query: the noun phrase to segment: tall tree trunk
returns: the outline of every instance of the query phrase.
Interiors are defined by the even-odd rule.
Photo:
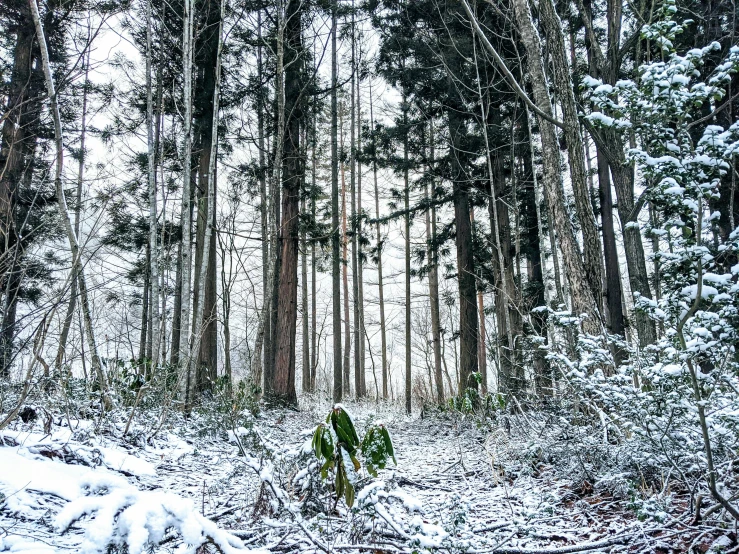
[[[495,303],[499,345],[498,376],[499,390],[507,394],[516,395],[526,390],[524,368],[521,363],[517,343],[522,334],[522,323],[520,313],[519,293],[515,283],[510,214],[509,206],[517,200],[509,195],[511,191],[506,192],[506,186],[502,168],[502,160],[496,155],[495,162],[491,162],[492,179],[490,187],[491,199],[488,206],[492,235],[492,243],[497,255],[493,257],[493,270],[495,278]]]
[[[204,221],[205,225],[200,266],[196,265],[198,273],[196,280],[197,285],[195,310],[193,328],[193,343],[189,374],[196,376],[196,390],[200,392],[211,388],[216,376],[214,367],[205,366],[200,354],[207,331],[207,326],[212,320],[212,314],[207,314],[206,309],[215,310],[215,302],[211,304],[207,297],[208,280],[215,287],[215,234],[213,230],[215,219],[215,193],[217,188],[216,177],[217,146],[218,140],[217,134],[221,84],[221,69],[223,22],[226,0],[220,0],[220,16],[218,20],[214,83],[212,100],[210,143],[207,148],[209,152],[207,174],[200,182],[205,182],[207,187],[200,201],[199,213],[204,212]],[[210,364],[212,359],[208,356]]]
[[[273,173],[270,185],[271,189],[270,200],[272,204],[271,216],[272,220],[272,238],[270,247],[273,267],[270,285],[269,322],[269,347],[265,353],[265,393],[271,393],[275,377],[275,367],[277,347],[277,341],[279,277],[281,271],[282,257],[281,213],[282,203],[282,161],[284,154],[285,117],[284,76],[284,15],[280,10],[278,25],[278,45],[277,49],[278,69],[275,81],[276,110],[278,114],[275,118],[277,129],[275,135],[273,153]],[[283,5],[281,1],[279,6]]]
[[[625,338],[625,326],[623,313],[621,280],[613,217],[613,205],[611,192],[610,169],[604,155],[599,152],[597,158],[601,220],[603,234],[605,265],[605,283],[606,323],[610,333]],[[614,351],[617,364],[623,361],[625,354],[623,350],[619,348]]]
[[[377,262],[380,321],[381,347],[382,373],[382,399],[388,399],[388,379],[387,348],[384,299],[383,278],[382,253],[383,244],[381,234],[381,226],[380,221],[378,175],[377,158],[377,151],[375,135],[375,124],[373,112],[373,98],[371,80],[370,81],[370,124],[373,132],[372,136],[373,166],[373,174],[375,205],[375,219]]]
[[[149,316],[150,296],[150,265],[149,261],[150,257],[150,252],[148,242],[147,244],[145,254],[144,280],[142,292],[142,307],[141,324],[139,342],[139,351],[138,360],[142,368],[141,373],[146,373],[143,369],[146,363],[146,352],[150,318]]]
[[[542,0],[539,5],[541,18],[546,30],[548,48],[553,64],[554,85],[558,91],[562,109],[564,137],[566,141],[572,186],[574,194],[576,211],[581,228],[583,239],[584,269],[594,299],[597,303],[598,312],[602,312],[603,258],[599,233],[597,228],[586,180],[586,169],[584,157],[584,147],[575,99],[573,86],[561,22],[557,14],[552,0]],[[593,318],[598,314],[593,310]]]
[[[150,277],[148,290],[149,294],[149,299],[148,316],[146,340],[146,348],[143,367],[144,371],[149,366],[152,359],[153,327],[153,323],[152,319],[153,314],[152,303],[156,303],[158,299],[152,296],[152,283]],[[150,265],[151,255],[150,251],[146,260],[148,265]]]
[[[147,106],[147,155],[148,177],[149,215],[149,249],[150,253],[149,266],[151,293],[151,328],[152,339],[151,362],[152,370],[158,366],[159,358],[161,324],[159,308],[159,251],[157,243],[157,198],[156,175],[156,154],[153,87],[152,78],[152,9],[151,0],[147,0],[146,9],[146,84]]]
[[[351,393],[351,373],[350,368],[351,346],[351,326],[349,302],[348,269],[348,247],[347,224],[347,204],[346,191],[345,168],[343,162],[340,169],[341,173],[342,217],[341,229],[342,235],[342,274],[343,296],[344,324],[343,376],[344,394],[348,397]],[[342,126],[342,138],[341,142],[343,146],[343,123]]]
[[[316,241],[311,239],[311,354],[310,377],[310,391],[315,393],[316,387],[316,379],[318,354],[317,347],[317,274]],[[316,198],[317,192],[316,188],[317,160],[316,153],[317,137],[316,112],[314,108],[311,130],[312,130],[311,153],[311,192],[310,196],[311,208],[311,217],[312,221],[316,221]]]
[[[206,231],[215,225],[215,211],[210,209],[210,200],[216,201],[217,186],[212,186],[211,180],[217,181],[216,163],[218,124],[216,109],[218,51],[220,42],[219,32],[222,16],[218,0],[205,0],[199,12],[197,24],[199,31],[196,36],[195,49],[195,65],[197,77],[195,85],[195,141],[198,146],[198,185],[196,192],[197,205],[195,267],[199,268],[203,266],[202,256],[207,252],[205,280],[203,288],[200,282],[200,270],[196,271],[194,279],[193,313],[202,313],[203,321],[198,324],[202,330],[197,340],[200,347],[191,354],[197,359],[195,377],[195,390],[198,394],[211,389],[217,376],[218,353],[217,314],[217,262],[216,233]],[[211,244],[205,245],[206,233]]]
[[[356,236],[358,264],[357,271],[357,280],[358,284],[356,304],[358,305],[358,315],[359,339],[356,345],[359,352],[359,368],[362,396],[367,396],[366,371],[365,361],[366,353],[366,340],[363,273],[364,265],[363,242],[363,225],[362,188],[362,171],[361,162],[357,159],[357,205]],[[357,134],[357,150],[362,151],[361,134],[361,102],[360,85],[361,81],[358,78],[356,88],[357,98],[356,102],[357,126],[359,130]]]
[[[0,368],[0,377],[7,379],[10,377],[10,368],[15,358],[16,354],[14,347],[14,341],[16,334],[16,326],[18,298],[22,279],[14,260],[11,264],[6,276],[4,305],[3,308],[3,323],[1,336],[3,352],[2,353],[2,368]],[[13,259],[17,257],[17,244],[16,243],[16,250],[13,255]]]
[[[547,342],[547,312],[543,310],[532,311],[533,308],[546,307],[545,289],[541,243],[545,236],[540,210],[541,200],[539,194],[540,190],[534,162],[534,148],[531,136],[529,111],[525,109],[523,113],[525,121],[521,127],[523,136],[520,142],[525,145],[522,156],[524,173],[523,182],[523,199],[522,208],[525,223],[523,231],[527,247],[526,249],[529,299],[525,309],[530,315],[535,340]],[[534,378],[537,394],[551,395],[552,389],[551,374],[544,349],[536,342],[533,353]]]
[[[433,121],[431,122],[429,137],[429,169],[432,176],[432,181],[426,192],[428,201],[432,206],[426,213],[426,228],[429,257],[429,272],[428,276],[432,339],[432,345],[434,360],[434,375],[437,403],[441,406],[444,402],[444,388],[442,372],[442,362],[439,299],[438,270],[438,255],[436,227],[436,209],[433,203],[435,199],[435,180],[432,175],[435,170],[435,142]]]
[[[171,332],[170,357],[170,365],[175,368],[179,365],[181,330],[182,300],[182,256],[183,240],[181,239],[177,245],[175,275],[175,281],[173,305]]]
[[[338,130],[338,68],[337,45],[337,23],[338,1],[332,0],[331,57],[331,192],[332,232],[332,264],[333,338],[333,402],[340,402],[343,397],[341,339],[341,321],[340,246],[339,211],[338,170],[339,163],[337,138]]]
[[[311,374],[310,347],[309,320],[308,307],[308,262],[307,264],[308,251],[306,233],[305,228],[301,232],[301,295],[302,337],[302,388],[303,392],[310,392]],[[306,204],[304,196],[301,200],[301,213],[306,214]]]
[[[110,406],[107,380],[98,354],[91,314],[88,293],[81,258],[81,253],[77,237],[70,217],[62,182],[64,149],[61,117],[52,73],[49,60],[49,55],[46,40],[37,5],[35,0],[29,0],[33,19],[36,29],[41,55],[41,60],[54,124],[55,154],[55,163],[54,180],[59,211],[68,240],[72,258],[72,264],[77,273],[82,303],[82,310],[88,345],[90,349],[91,364],[103,396],[103,402],[105,409]]]
[[[459,325],[460,353],[458,390],[460,397],[469,388],[477,388],[477,383],[472,375],[478,371],[478,321],[476,291],[476,282],[474,268],[472,234],[469,194],[470,180],[466,172],[469,156],[462,146],[467,133],[466,122],[462,115],[467,109],[450,74],[447,78],[446,90],[448,118],[450,161],[456,235],[455,240],[457,263],[457,275],[459,294]],[[454,36],[449,36],[450,43],[446,46],[445,63],[450,67],[457,67],[464,63],[462,56],[454,42]],[[457,18],[461,16],[458,4],[449,1],[446,6],[448,18]]]
[[[542,56],[543,51],[538,34],[534,26],[528,0],[513,0],[515,16],[527,56],[527,68],[530,75],[535,103],[544,116],[537,113],[542,143],[542,157],[544,169],[544,181],[551,220],[557,232],[570,287],[573,311],[577,314],[586,314],[586,319],[583,325],[585,331],[597,335],[600,331],[600,324],[596,301],[589,283],[577,241],[566,209],[562,184],[560,178],[559,147],[552,119],[552,102],[549,94]]]
[[[483,292],[479,289],[477,296],[479,323],[478,357],[479,371],[481,378],[481,390],[482,394],[487,394],[488,390],[487,350],[486,349],[486,330],[484,306]]]
[[[184,0],[183,37],[183,69],[184,137],[183,170],[183,187],[181,211],[182,246],[181,253],[181,283],[180,340],[179,340],[181,352],[178,357],[183,369],[181,378],[182,396],[184,403],[184,411],[189,413],[191,406],[192,387],[194,376],[190,371],[191,341],[190,327],[191,311],[192,242],[191,237],[192,224],[191,220],[192,206],[191,174],[192,168],[192,95],[193,21],[194,15],[193,0]]]
[[[304,118],[300,97],[302,92],[303,74],[300,59],[302,51],[302,0],[289,0],[287,7],[284,39],[285,43],[284,74],[284,106],[286,117],[284,134],[282,184],[282,208],[280,238],[282,251],[279,278],[279,292],[277,300],[277,319],[275,374],[273,392],[276,398],[291,405],[297,405],[295,386],[297,308],[300,195],[300,181],[303,173],[302,152],[300,145],[301,124]]]
[[[217,231],[218,243],[221,247],[221,279],[223,323],[222,323],[224,346],[224,376],[228,382],[228,387],[232,387],[233,381],[231,357],[231,331],[230,326],[231,304],[231,296],[233,285],[233,265],[234,243],[233,234],[229,240],[229,246],[228,250],[229,258],[229,274],[226,273],[226,247],[223,243],[221,232]],[[248,327],[246,334],[248,350]],[[231,230],[235,232],[235,222]],[[246,314],[246,319],[248,322],[248,314]]]
[[[261,236],[262,262],[262,303],[266,306],[271,293],[269,286],[270,263],[269,218],[266,172],[265,162],[264,89],[261,85],[263,81],[263,50],[262,27],[262,14],[261,9],[257,11],[257,79],[260,84],[260,89],[257,94],[258,153],[259,167],[258,175],[260,196]],[[270,350],[267,328],[261,316],[259,326],[262,331],[257,333],[252,364],[252,376],[255,385],[262,386],[262,376],[263,361],[262,357],[263,345],[267,346],[266,351]]]
[[[477,382],[471,377],[478,369],[477,347],[478,339],[478,322],[475,279],[472,248],[472,231],[469,198],[464,173],[458,161],[454,163],[454,204],[456,235],[457,265],[460,309],[460,332],[459,394],[463,394],[467,388],[477,388]],[[460,151],[459,147],[462,121],[456,116],[450,116],[450,135],[452,139],[452,151],[456,153]]]
[[[653,298],[650,289],[641,233],[638,227],[630,224],[639,215],[634,213],[634,165],[626,160],[625,151],[625,141],[615,129],[595,129],[589,124],[588,129],[595,142],[599,154],[605,157],[609,165],[617,199],[617,208],[623,234],[624,248],[631,292],[648,299]],[[591,2],[587,0],[578,1],[578,5],[585,29],[585,35],[592,68],[606,83],[614,85],[618,77],[620,68],[620,61],[622,14],[622,0],[610,0],[606,1],[607,47],[605,54],[600,47],[601,39],[597,37],[593,28]],[[655,342],[657,337],[654,321],[645,313],[639,310],[635,315],[639,344],[643,347]]]
[[[275,392],[275,372],[278,318],[278,300],[281,270],[282,254],[281,202],[283,161],[286,128],[285,123],[285,72],[284,43],[286,19],[282,0],[277,5],[276,24],[277,28],[276,45],[275,100],[276,115],[275,120],[276,131],[273,143],[273,167],[270,200],[272,204],[272,239],[270,248],[272,255],[269,284],[268,283],[269,299],[264,307],[265,311],[263,319],[265,328],[269,329],[269,342],[265,351],[264,378],[264,393],[272,396]]]
[[[515,394],[524,388],[523,373],[516,355],[516,338],[520,333],[520,324],[518,295],[513,274],[513,261],[511,257],[511,241],[509,205],[516,204],[515,192],[512,199],[505,200],[500,197],[506,189],[501,167],[501,157],[492,151],[487,128],[501,115],[493,111],[486,101],[482,91],[474,31],[473,32],[473,45],[477,84],[478,102],[485,146],[488,177],[488,189],[490,196],[488,206],[491,234],[491,242],[494,252],[492,258],[493,264],[495,306],[498,331],[498,389],[507,394]],[[487,391],[487,366],[485,358],[484,306],[481,292],[478,292],[478,303],[480,314],[479,365],[483,378],[483,390]],[[511,162],[511,176],[515,180],[514,153],[512,149]]]
[[[634,209],[634,180],[633,167],[624,159],[623,150],[619,150],[624,161],[612,163],[609,159],[610,168],[616,192],[618,213],[623,233],[623,241],[631,291],[647,299],[652,299],[652,294],[650,288],[645,256],[640,228],[634,224],[637,216],[633,215]],[[638,309],[635,315],[639,344],[643,347],[654,343],[657,339],[655,323],[648,315]],[[618,143],[612,143],[614,152],[618,149]]]
[[[405,405],[406,413],[410,416],[412,409],[412,334],[411,319],[412,315],[411,308],[411,252],[410,229],[410,185],[409,174],[408,107],[407,98],[404,93],[402,100],[403,120],[403,169],[404,191],[404,206],[405,210],[404,221],[405,249],[405,380]]]
[[[363,340],[360,322],[359,288],[358,273],[358,238],[356,194],[356,113],[356,80],[357,66],[356,61],[355,18],[354,3],[352,0],[351,33],[351,60],[350,121],[350,197],[351,219],[351,254],[352,276],[353,312],[354,322],[354,372],[355,394],[357,399],[363,396],[362,384],[361,351],[360,344]]]
[[[165,183],[164,169],[159,162],[162,158],[162,127],[164,123],[164,107],[163,68],[164,62],[160,57],[157,69],[156,104],[157,103],[154,131],[154,143],[155,165],[159,170],[159,182],[156,171],[154,175],[154,190],[162,190],[162,213],[166,213],[167,199],[167,194],[163,187],[158,187],[158,182]],[[167,268],[159,267],[158,274],[158,288],[159,296],[157,301],[161,303],[159,309],[159,318],[160,324],[157,339],[158,348],[157,357],[157,363],[165,363],[167,355],[167,306],[168,295],[167,290]],[[157,254],[159,266],[161,266],[161,257],[166,250],[168,257],[170,250],[169,239],[166,225],[162,225],[160,235],[158,239],[160,246]]]
[[[7,379],[10,375],[10,367],[15,357],[14,346],[18,294],[22,278],[17,269],[17,262],[21,256],[16,223],[16,208],[18,191],[25,172],[31,172],[36,145],[36,136],[29,128],[39,115],[42,92],[32,76],[39,71],[33,67],[37,59],[34,46],[36,34],[33,17],[27,7],[20,3],[13,52],[13,66],[7,91],[7,102],[4,108],[0,149],[0,275],[5,294],[0,332],[0,378]]]

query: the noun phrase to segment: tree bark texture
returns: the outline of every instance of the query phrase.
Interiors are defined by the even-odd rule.
[[[594,299],[597,303],[598,312],[593,311],[593,316],[602,311],[603,259],[600,236],[597,227],[586,179],[586,166],[584,158],[584,145],[577,113],[577,108],[567,55],[562,24],[551,0],[541,0],[539,6],[541,18],[546,32],[548,49],[552,60],[554,84],[558,92],[562,109],[564,138],[566,142],[571,180],[574,196],[576,211],[582,232],[583,242],[584,270]]]
[[[595,334],[600,333],[599,315],[596,301],[593,295],[565,204],[564,193],[560,177],[559,146],[553,124],[544,117],[537,115],[542,140],[542,158],[544,170],[544,184],[551,219],[550,223],[557,233],[572,297],[572,309],[577,315],[584,314],[586,318],[583,326],[587,332]],[[542,57],[542,46],[531,16],[528,0],[513,0],[514,13],[526,54],[528,72],[531,78],[534,100],[539,109],[551,119],[553,112]]]
[[[341,338],[341,293],[340,270],[341,265],[340,250],[339,205],[338,168],[339,161],[338,154],[338,89],[337,23],[338,1],[333,0],[331,8],[332,12],[331,45],[331,128],[331,187],[332,239],[331,243],[332,251],[332,311],[333,323],[332,327],[333,341],[333,401],[336,403],[341,401],[343,397]]]
[[[277,323],[274,392],[275,397],[290,405],[297,405],[295,385],[296,359],[296,340],[299,238],[300,186],[304,168],[300,143],[300,135],[304,114],[300,100],[303,80],[300,58],[302,51],[302,0],[289,0],[286,12],[285,35],[285,112],[286,116],[284,137],[282,183],[281,245],[282,249],[277,305],[278,319]]]

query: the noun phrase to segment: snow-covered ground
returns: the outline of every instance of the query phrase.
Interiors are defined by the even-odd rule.
[[[102,430],[91,421],[57,418],[44,431],[42,423],[18,424],[0,433],[0,551],[29,553],[76,552],[342,552],[346,551],[417,552],[436,549],[447,552],[688,552],[693,541],[696,551],[724,551],[736,537],[713,526],[691,526],[686,504],[677,493],[660,519],[638,517],[628,498],[611,497],[586,484],[576,487],[542,462],[533,470],[513,474],[505,470],[523,442],[510,439],[505,427],[478,427],[473,420],[444,414],[410,419],[391,409],[369,405],[349,407],[359,431],[371,420],[383,419],[392,434],[397,459],[375,479],[360,479],[353,511],[311,485],[310,434],[328,410],[328,406],[301,411],[273,410],[262,412],[253,422],[253,430],[215,425],[197,418],[187,421],[175,418],[172,425],[147,443],[135,430],[122,440],[125,419]],[[308,506],[311,497],[326,509]]]

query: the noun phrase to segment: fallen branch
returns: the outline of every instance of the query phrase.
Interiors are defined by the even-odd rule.
[[[551,549],[541,548],[527,548],[505,547],[495,548],[488,550],[476,550],[474,554],[480,554],[484,552],[489,552],[499,554],[565,554],[588,551],[615,545],[627,543],[629,539],[625,536],[620,536],[606,540],[595,542],[583,543]]]
[[[333,545],[332,548],[334,550],[363,550],[373,552],[384,552],[395,553],[404,552],[404,550],[398,547],[385,547],[372,544],[340,544],[338,545]]]

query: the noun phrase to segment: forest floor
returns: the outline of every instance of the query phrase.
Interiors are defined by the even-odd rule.
[[[511,421],[499,427],[445,414],[409,418],[392,409],[368,405],[348,407],[359,430],[370,420],[383,419],[393,438],[397,463],[382,471],[372,487],[384,490],[375,508],[381,517],[366,517],[327,500],[327,514],[296,515],[296,507],[305,495],[294,484],[301,471],[298,460],[307,456],[306,442],[330,407],[317,402],[302,411],[264,410],[252,423],[258,439],[273,451],[272,464],[265,464],[258,448],[243,457],[232,433],[209,420],[179,420],[147,443],[135,439],[157,416],[140,417],[125,440],[121,439],[127,418],[107,422],[44,417],[0,432],[0,552],[240,552],[244,549],[273,552],[361,551],[361,544],[372,544],[374,552],[566,553],[579,551],[620,553],[736,552],[736,533],[720,526],[693,523],[687,496],[671,491],[670,502],[656,510],[658,517],[643,517],[627,496],[606,494],[587,481],[576,483],[540,462],[530,471],[509,472],[510,461],[536,441],[511,440]],[[282,506],[263,494],[263,483],[274,480],[291,500]],[[524,420],[513,420],[513,435],[520,437],[535,432],[533,423],[527,432]],[[213,538],[210,546],[187,547],[206,535]],[[259,460],[261,471],[245,462]]]

